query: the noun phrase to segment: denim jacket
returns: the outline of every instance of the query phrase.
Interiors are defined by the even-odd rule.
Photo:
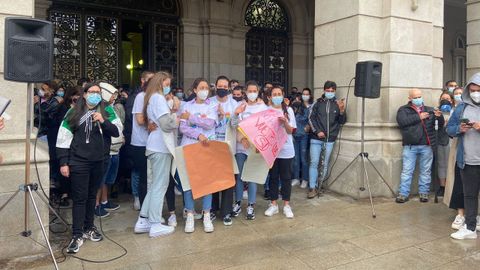
[[[460,123],[461,125],[460,119],[461,119],[466,106],[465,103],[461,103],[456,107],[447,124],[446,130],[449,136],[454,137],[458,137],[457,151],[456,158],[457,164],[460,169],[463,169],[465,165],[464,156],[463,138],[463,134],[461,133],[460,132]]]
[[[311,106],[307,107],[309,108],[304,108],[303,113],[304,114],[300,113],[295,114],[296,121],[297,127],[295,133],[293,134],[295,138],[303,137],[309,135],[305,132],[305,128],[307,124],[308,126],[308,117]]]

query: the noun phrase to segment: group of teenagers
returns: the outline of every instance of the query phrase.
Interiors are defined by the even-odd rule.
[[[324,94],[314,104],[310,89],[289,97],[282,86],[269,84],[262,87],[254,81],[249,81],[243,86],[233,86],[227,76],[219,76],[212,86],[205,78],[197,78],[192,84],[190,97],[171,89],[172,76],[165,72],[142,72],[140,90],[135,96],[131,113],[132,134],[128,152],[133,161],[132,179],[134,174],[138,177],[138,200],[140,213],[134,227],[134,233],[148,233],[151,238],[172,234],[177,224],[175,209],[175,193],[180,191],[183,196],[183,214],[186,233],[193,233],[195,229],[195,220],[202,219],[204,232],[210,233],[214,231],[213,221],[218,211],[225,226],[233,225],[233,218],[241,215],[244,192],[248,193],[244,218],[254,220],[258,184],[242,178],[242,170],[250,152],[257,151],[253,143],[240,132],[236,133],[234,141],[227,141],[227,129],[237,129],[240,123],[253,114],[271,109],[279,111],[278,121],[287,134],[287,141],[280,150],[272,166],[265,175],[265,190],[270,202],[263,215],[270,217],[280,213],[279,198],[283,201],[282,213],[287,218],[294,218],[290,200],[293,178],[308,180],[310,189],[309,198],[321,183],[317,183],[320,152],[326,151],[325,159],[329,158],[341,124],[346,122],[344,101],[335,99],[336,83],[329,81],[325,82]],[[100,241],[103,237],[94,224],[97,192],[108,170],[112,147],[117,144],[124,127],[116,112],[113,99],[115,88],[105,83],[88,83],[83,86],[83,94],[66,114],[59,130],[56,145],[61,174],[71,180],[72,214],[73,218],[72,237],[66,252],[77,253],[85,239]],[[183,191],[178,173],[171,169],[175,164],[174,154],[168,142],[173,136],[178,147],[198,143],[208,148],[209,141],[223,141],[231,145],[239,174],[235,175],[236,182],[233,187],[201,198],[201,213],[196,211],[192,190]],[[312,138],[310,147],[315,150],[310,156],[310,168],[308,168],[306,146],[294,147],[300,141],[298,136]],[[320,176],[322,180],[327,176],[328,159],[320,170]],[[161,215],[165,199],[169,213],[167,220]]]

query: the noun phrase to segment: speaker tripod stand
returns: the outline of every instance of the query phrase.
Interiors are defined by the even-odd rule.
[[[359,188],[360,191],[365,191],[365,185],[368,191],[370,203],[372,212],[372,217],[376,219],[376,214],[371,191],[370,184],[370,180],[367,169],[366,164],[370,164],[386,186],[387,186],[393,195],[395,195],[393,190],[388,183],[369,158],[368,152],[365,152],[365,141],[364,137],[365,127],[365,97],[362,97],[362,104],[361,127],[361,151],[347,166],[332,182],[328,184],[328,188],[332,185],[351,167],[359,160],[361,160],[362,173],[361,176],[361,185]]]

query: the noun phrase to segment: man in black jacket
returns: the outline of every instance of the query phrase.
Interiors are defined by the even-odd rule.
[[[410,193],[410,188],[417,158],[419,158],[419,194],[421,202],[428,202],[428,196],[430,188],[431,178],[431,169],[433,158],[432,146],[436,145],[436,140],[435,131],[443,128],[444,124],[444,118],[441,112],[437,109],[425,106],[424,103],[421,90],[417,89],[413,89],[409,91],[409,103],[399,108],[396,118],[402,135],[403,153],[403,167],[399,189],[399,193],[396,199],[396,203],[403,203],[407,201]]]
[[[334,144],[340,130],[340,128],[346,121],[345,107],[344,100],[336,100],[336,83],[332,81],[326,81],[324,85],[324,94],[313,104],[309,115],[310,137],[310,155],[309,178],[309,191],[307,197],[308,199],[314,198],[317,194],[317,189],[318,167],[322,151],[325,151],[321,176],[319,180],[318,187],[320,188],[328,173],[329,161],[330,155],[333,150]]]

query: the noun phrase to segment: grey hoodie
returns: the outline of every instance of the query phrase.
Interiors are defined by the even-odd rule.
[[[468,165],[480,165],[480,132],[472,129],[464,134],[464,153],[465,163]],[[475,104],[470,96],[470,92],[468,88],[470,84],[480,85],[480,73],[475,73],[471,78],[465,87],[465,89],[462,95],[462,98],[466,106],[463,114],[463,118],[467,118],[471,122],[480,122],[480,104]]]

